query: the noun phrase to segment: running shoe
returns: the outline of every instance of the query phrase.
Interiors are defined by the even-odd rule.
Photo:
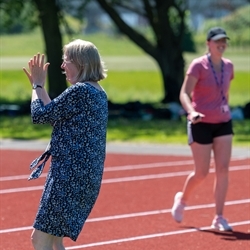
[[[228,224],[227,220],[221,216],[216,216],[212,222],[211,228],[221,231],[232,231],[232,227]]]
[[[182,192],[178,192],[175,196],[174,201],[173,208],[172,206],[171,213],[176,222],[180,223],[182,221],[183,217],[183,215],[184,209],[186,205],[181,201],[183,194]]]

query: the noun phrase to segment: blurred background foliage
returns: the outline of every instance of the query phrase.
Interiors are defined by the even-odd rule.
[[[48,139],[51,131],[51,126],[32,125],[28,114],[30,101],[30,87],[21,68],[27,65],[28,58],[38,51],[44,54],[45,50],[42,32],[37,22],[38,13],[28,0],[22,13],[18,13],[13,10],[8,9],[8,15],[0,8],[0,61],[1,65],[0,82],[0,105],[12,105],[13,110],[0,116],[0,138],[35,139]],[[121,104],[134,102],[149,103],[160,109],[168,108],[167,104],[160,104],[163,94],[162,79],[158,68],[154,61],[139,47],[120,32],[113,26],[110,33],[106,30],[96,33],[85,34],[84,30],[87,24],[85,19],[81,20],[66,14],[60,28],[63,35],[63,44],[75,38],[79,38],[91,41],[97,46],[109,70],[107,78],[102,83],[109,96],[109,100],[113,103]],[[192,59],[204,53],[206,49],[206,31],[213,26],[223,26],[230,37],[230,45],[225,56],[231,59],[235,66],[235,78],[232,83],[230,93],[230,105],[235,108],[242,107],[250,101],[250,6],[249,5],[238,8],[229,15],[220,18],[206,19],[199,30],[191,30],[187,35],[189,40],[193,39],[194,52],[184,52],[185,69]],[[108,141],[128,141],[170,143],[186,143],[186,128],[185,115],[176,120],[166,119],[153,119],[148,116],[141,116],[135,117],[121,117],[109,120]],[[234,142],[239,145],[249,146],[250,121],[247,119],[242,121],[234,121],[235,131]],[[153,41],[153,34],[148,27],[142,27],[137,29]],[[26,111],[24,115],[15,116],[15,104],[21,104]],[[19,15],[22,21],[12,23],[11,28],[6,26],[14,15]],[[24,16],[31,15],[29,22]]]
[[[224,28],[226,30],[230,37],[230,46],[240,48],[247,48],[249,53],[250,41],[250,5],[247,6],[244,6],[239,8],[231,14],[219,19],[208,19],[205,21],[201,30],[195,34],[195,42],[197,46],[203,46],[206,32],[209,28],[216,26],[220,26]]]

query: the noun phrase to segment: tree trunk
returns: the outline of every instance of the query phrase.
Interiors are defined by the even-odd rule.
[[[161,71],[164,88],[164,97],[162,102],[166,103],[173,102],[179,102],[179,95],[180,87],[182,83],[184,74],[184,63],[182,42],[186,27],[185,26],[185,9],[182,9],[182,2],[180,1],[179,5],[175,3],[175,0],[154,0],[156,1],[141,0],[142,12],[147,19],[154,34],[154,42],[150,41],[146,36],[127,24],[121,17],[119,12],[116,7],[114,2],[113,4],[106,0],[96,0],[100,5],[112,19],[122,33],[126,34],[131,41],[132,41],[148,54],[155,59],[159,66]],[[130,11],[133,11],[131,7],[135,7],[134,12],[138,13],[135,5],[130,5]],[[126,0],[120,1],[124,8]],[[170,11],[174,8],[178,14]]]
[[[184,73],[183,69],[184,67],[184,60],[182,55],[182,51],[178,51],[178,49],[173,53],[170,52],[168,48],[166,48],[161,50],[156,59],[157,62],[161,71],[164,89],[164,97],[162,101],[163,103],[178,102],[179,102],[179,95],[181,86],[183,81]],[[163,53],[163,51],[167,51],[165,50],[169,51],[167,53]]]
[[[57,96],[66,89],[67,86],[65,77],[62,73],[61,65],[62,61],[62,36],[60,31],[59,18],[59,9],[57,5],[55,0],[34,0],[35,4],[36,4],[39,11],[41,24],[42,29],[45,43],[45,48],[48,62],[50,62],[50,65],[48,69],[48,79],[49,85],[48,91],[51,98],[53,98]]]

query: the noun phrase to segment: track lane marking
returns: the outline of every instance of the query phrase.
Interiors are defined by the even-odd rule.
[[[212,230],[210,226],[206,226],[206,227],[197,228],[181,230],[166,232],[161,233],[144,235],[127,238],[123,238],[119,239],[92,243],[75,246],[70,247],[66,247],[66,250],[82,249],[83,248],[100,246],[128,242],[140,240],[150,239],[155,238],[169,236],[173,235],[184,234],[188,233],[197,232],[205,230]],[[243,225],[250,224],[250,220],[246,220],[248,221],[243,221],[231,223],[229,224],[233,226],[238,226]]]
[[[104,172],[108,172],[123,171],[140,169],[157,168],[163,167],[180,166],[184,166],[189,165],[194,163],[193,160],[186,160],[184,161],[163,162],[151,163],[142,164],[132,165],[117,166],[111,167],[104,167]],[[0,177],[0,182],[3,181],[8,181],[17,180],[28,179],[29,175],[18,175],[16,176],[6,176]],[[248,158],[235,158],[231,160],[231,162],[234,161],[244,160]],[[47,173],[43,173],[40,177],[46,177],[47,175]],[[210,163],[213,164],[213,162]]]
[[[131,218],[138,217],[154,215],[169,213],[171,212],[171,209],[164,209],[160,210],[157,210],[149,211],[134,213],[125,214],[109,216],[90,218],[86,220],[86,223],[90,223],[97,222],[114,220]],[[200,205],[188,206],[184,209],[187,211],[188,210],[194,210],[210,208],[216,207],[215,206],[214,202],[210,204],[204,204]],[[0,230],[0,234],[15,232],[24,231],[33,229],[33,227],[29,226],[25,227],[21,227],[17,228],[5,229]],[[250,203],[250,199],[245,199],[241,200],[226,201],[224,206],[228,206],[237,205]]]
[[[112,167],[104,167],[104,172],[125,171],[128,170],[144,169],[153,168],[165,167],[189,165],[189,164],[193,164],[193,161],[191,160],[186,160],[188,161],[183,161],[165,162],[152,163],[133,165],[116,166]],[[19,175],[15,176],[12,176],[0,177],[0,181],[8,181],[15,180],[28,179],[29,175]],[[47,175],[47,173],[43,173],[40,177],[46,177]]]
[[[157,174],[146,175],[136,176],[124,177],[107,179],[103,179],[102,184],[118,183],[125,182],[134,181],[147,180],[154,179],[169,178],[174,177],[185,176],[191,173],[193,171],[182,171],[180,172],[173,172]],[[23,192],[41,190],[45,187],[43,186],[34,186],[30,187],[26,187],[18,188],[6,189],[0,190],[0,194],[6,194],[10,193]],[[248,165],[244,165],[240,166],[230,167],[230,172],[232,171],[249,170],[250,166]],[[214,173],[215,171],[214,169],[210,169],[210,173]]]

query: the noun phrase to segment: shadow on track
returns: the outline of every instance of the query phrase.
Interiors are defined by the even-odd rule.
[[[204,233],[208,233],[213,234],[216,236],[222,237],[221,238],[222,240],[233,241],[241,240],[245,241],[244,240],[250,241],[250,233],[243,232],[237,231],[218,231],[213,229],[209,230],[205,230],[198,228],[190,226],[191,227],[185,227],[183,228],[191,229],[195,229],[200,232]]]

